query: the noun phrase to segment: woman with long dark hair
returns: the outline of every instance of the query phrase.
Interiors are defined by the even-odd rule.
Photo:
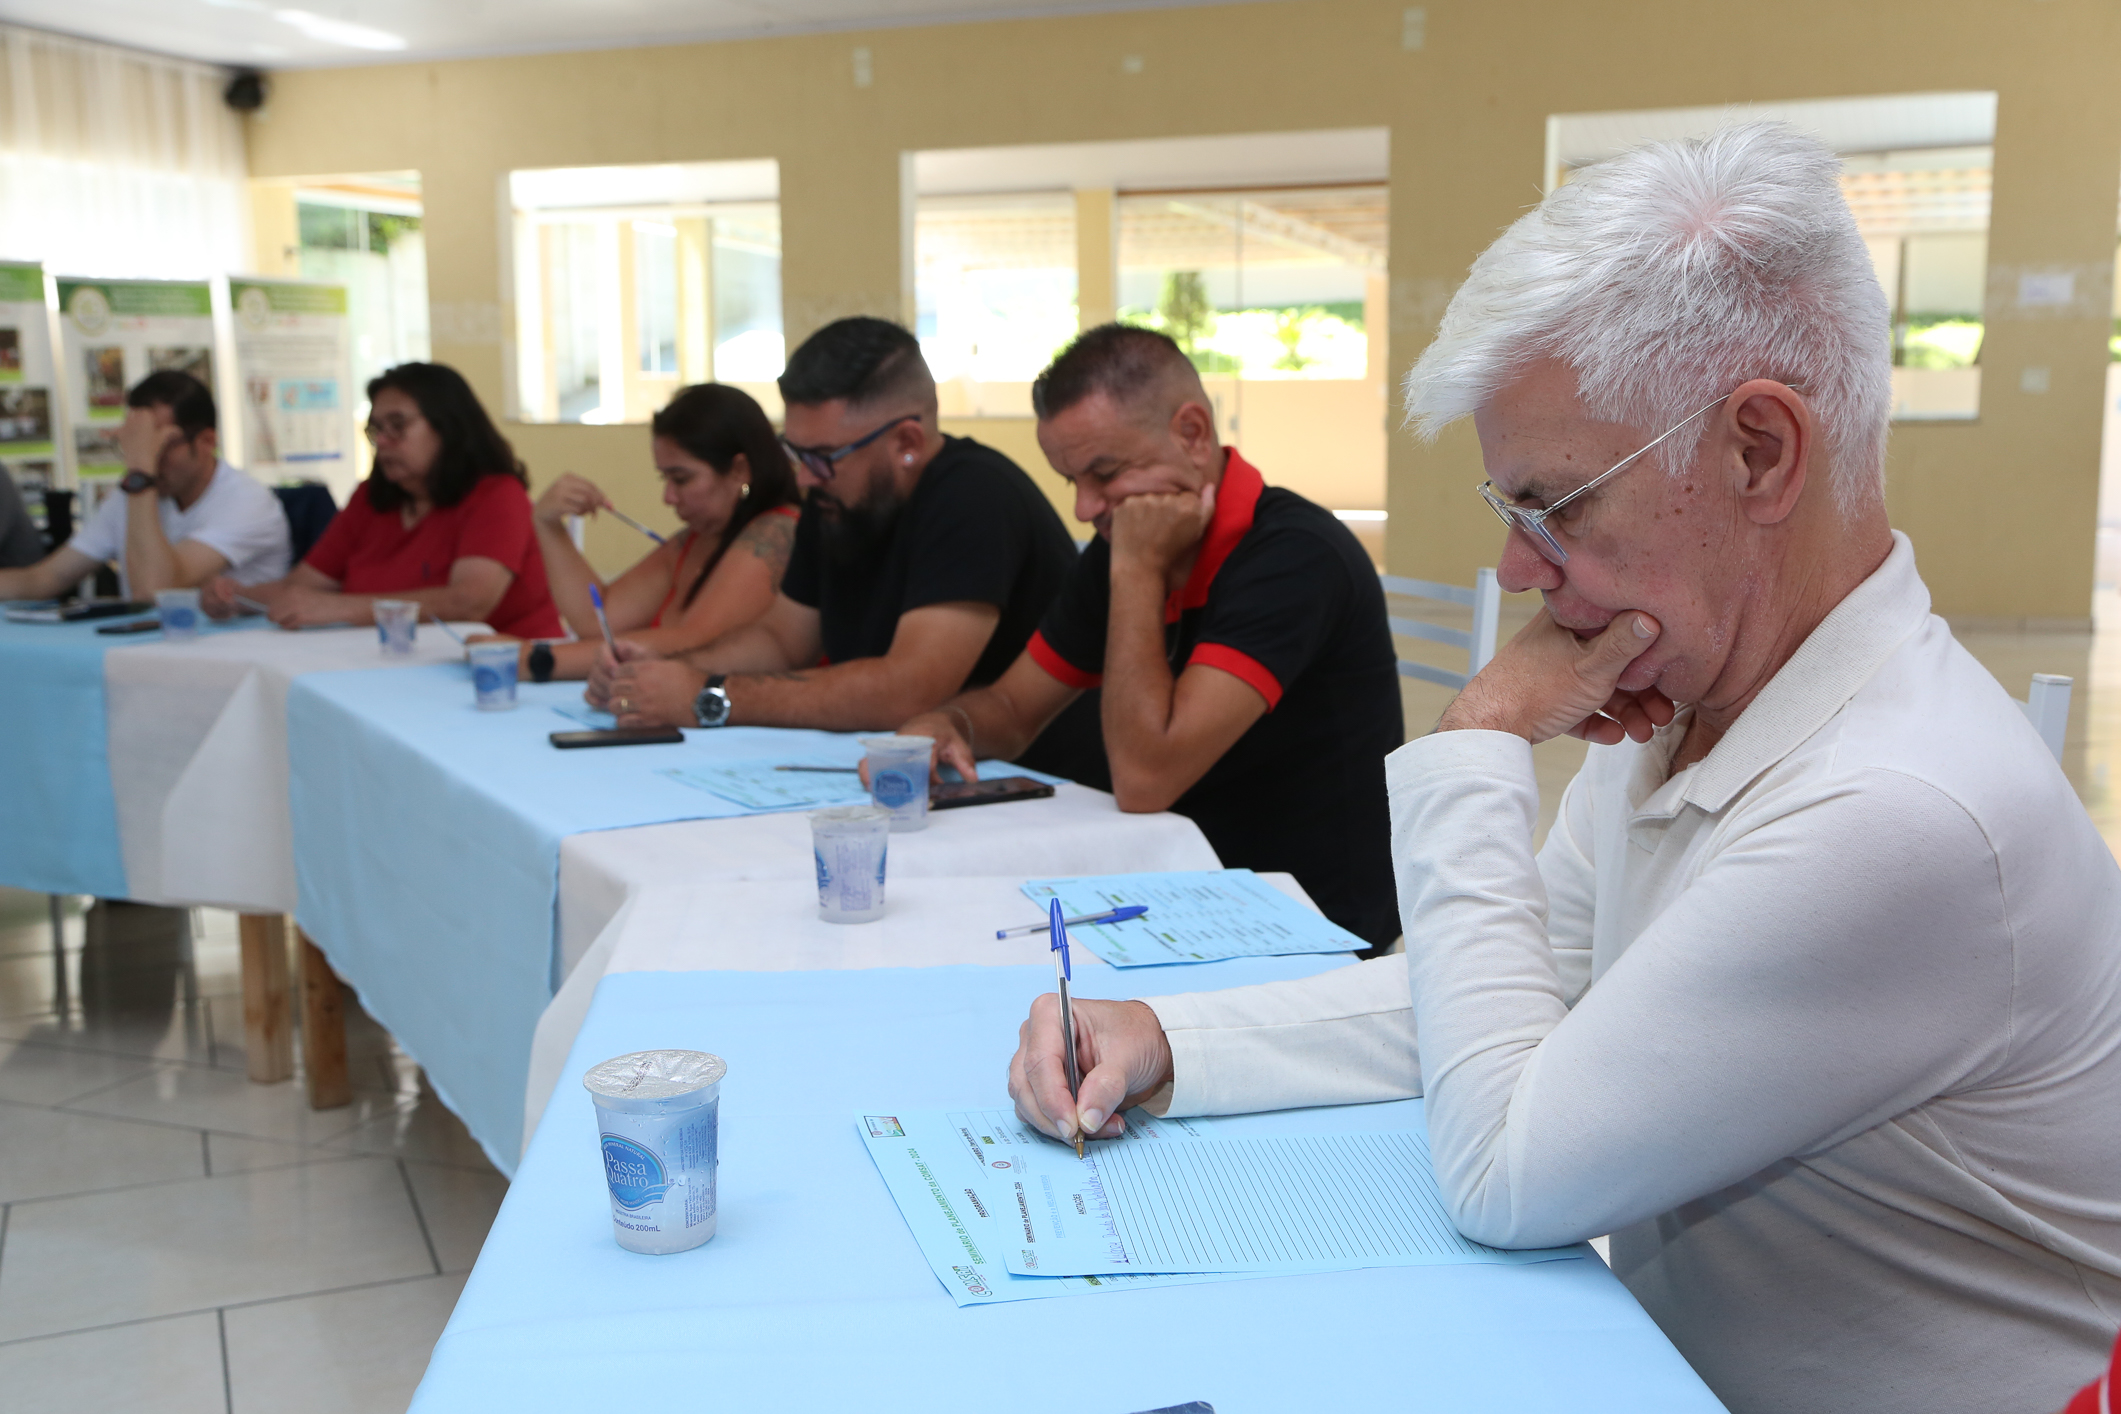
[[[394,366],[368,384],[371,412],[366,431],[375,450],[374,470],[299,565],[282,580],[243,588],[243,596],[263,602],[274,622],[290,628],[332,623],[371,623],[377,597],[416,601],[430,619],[485,622],[501,635],[531,638],[562,633],[535,532],[525,470],[460,373],[440,364],[411,363]],[[232,581],[218,580],[209,596],[208,611],[227,611],[235,592]]]
[[[545,489],[535,505],[535,525],[555,601],[579,641],[549,646],[550,665],[525,646],[525,674],[558,678],[587,678],[602,642],[588,587],[599,587],[612,632],[667,655],[697,647],[755,620],[771,606],[789,558],[798,508],[795,478],[773,426],[758,403],[736,387],[710,383],[682,388],[651,422],[653,458],[663,483],[662,498],[685,527],[608,584],[587,564],[568,534],[566,519],[612,506],[596,484],[570,472]]]

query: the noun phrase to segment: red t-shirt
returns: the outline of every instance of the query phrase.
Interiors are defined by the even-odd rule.
[[[563,638],[564,634],[532,523],[532,502],[522,484],[506,474],[488,474],[455,506],[435,508],[408,530],[399,511],[377,511],[370,502],[367,483],[358,488],[304,560],[348,593],[374,595],[447,585],[455,560],[473,556],[495,560],[514,575],[505,595],[485,619],[497,633],[522,638]]]

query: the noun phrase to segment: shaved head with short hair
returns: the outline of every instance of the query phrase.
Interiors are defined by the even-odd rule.
[[[1047,421],[1100,392],[1144,425],[1162,426],[1185,404],[1193,401],[1213,412],[1213,405],[1192,362],[1171,338],[1154,330],[1112,322],[1084,332],[1060,354],[1032,385],[1033,408],[1040,421]]]

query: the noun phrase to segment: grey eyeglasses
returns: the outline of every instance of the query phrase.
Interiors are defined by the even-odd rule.
[[[1725,394],[1696,411],[1641,448],[1580,487],[1544,508],[1520,507],[1503,498],[1490,481],[1483,482],[1477,489],[1482,498],[1508,528],[1523,532],[1543,557],[1557,565],[1565,564],[1570,556],[1544,524],[1547,518],[1620,472],[1701,416],[1727,401],[1731,394]]]

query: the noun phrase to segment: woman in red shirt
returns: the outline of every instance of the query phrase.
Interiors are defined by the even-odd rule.
[[[762,407],[742,390],[718,383],[685,387],[651,420],[652,453],[663,483],[662,498],[685,527],[608,584],[590,567],[567,532],[567,517],[593,514],[612,505],[597,485],[572,473],[563,475],[539,496],[533,515],[554,598],[578,641],[552,645],[551,678],[586,679],[603,644],[588,587],[598,586],[612,632],[669,656],[700,646],[755,620],[772,605],[789,558],[798,508],[798,489],[782,445]],[[532,676],[529,644],[523,650],[524,676]]]
[[[416,601],[427,619],[485,622],[502,635],[529,638],[562,634],[533,525],[526,472],[461,375],[440,364],[408,363],[390,369],[367,385],[372,410],[366,431],[375,449],[375,468],[300,565],[282,580],[242,589],[243,596],[263,602],[275,623],[290,628],[339,623],[372,624],[376,598]],[[216,580],[207,608],[226,608],[236,591],[231,581]]]

